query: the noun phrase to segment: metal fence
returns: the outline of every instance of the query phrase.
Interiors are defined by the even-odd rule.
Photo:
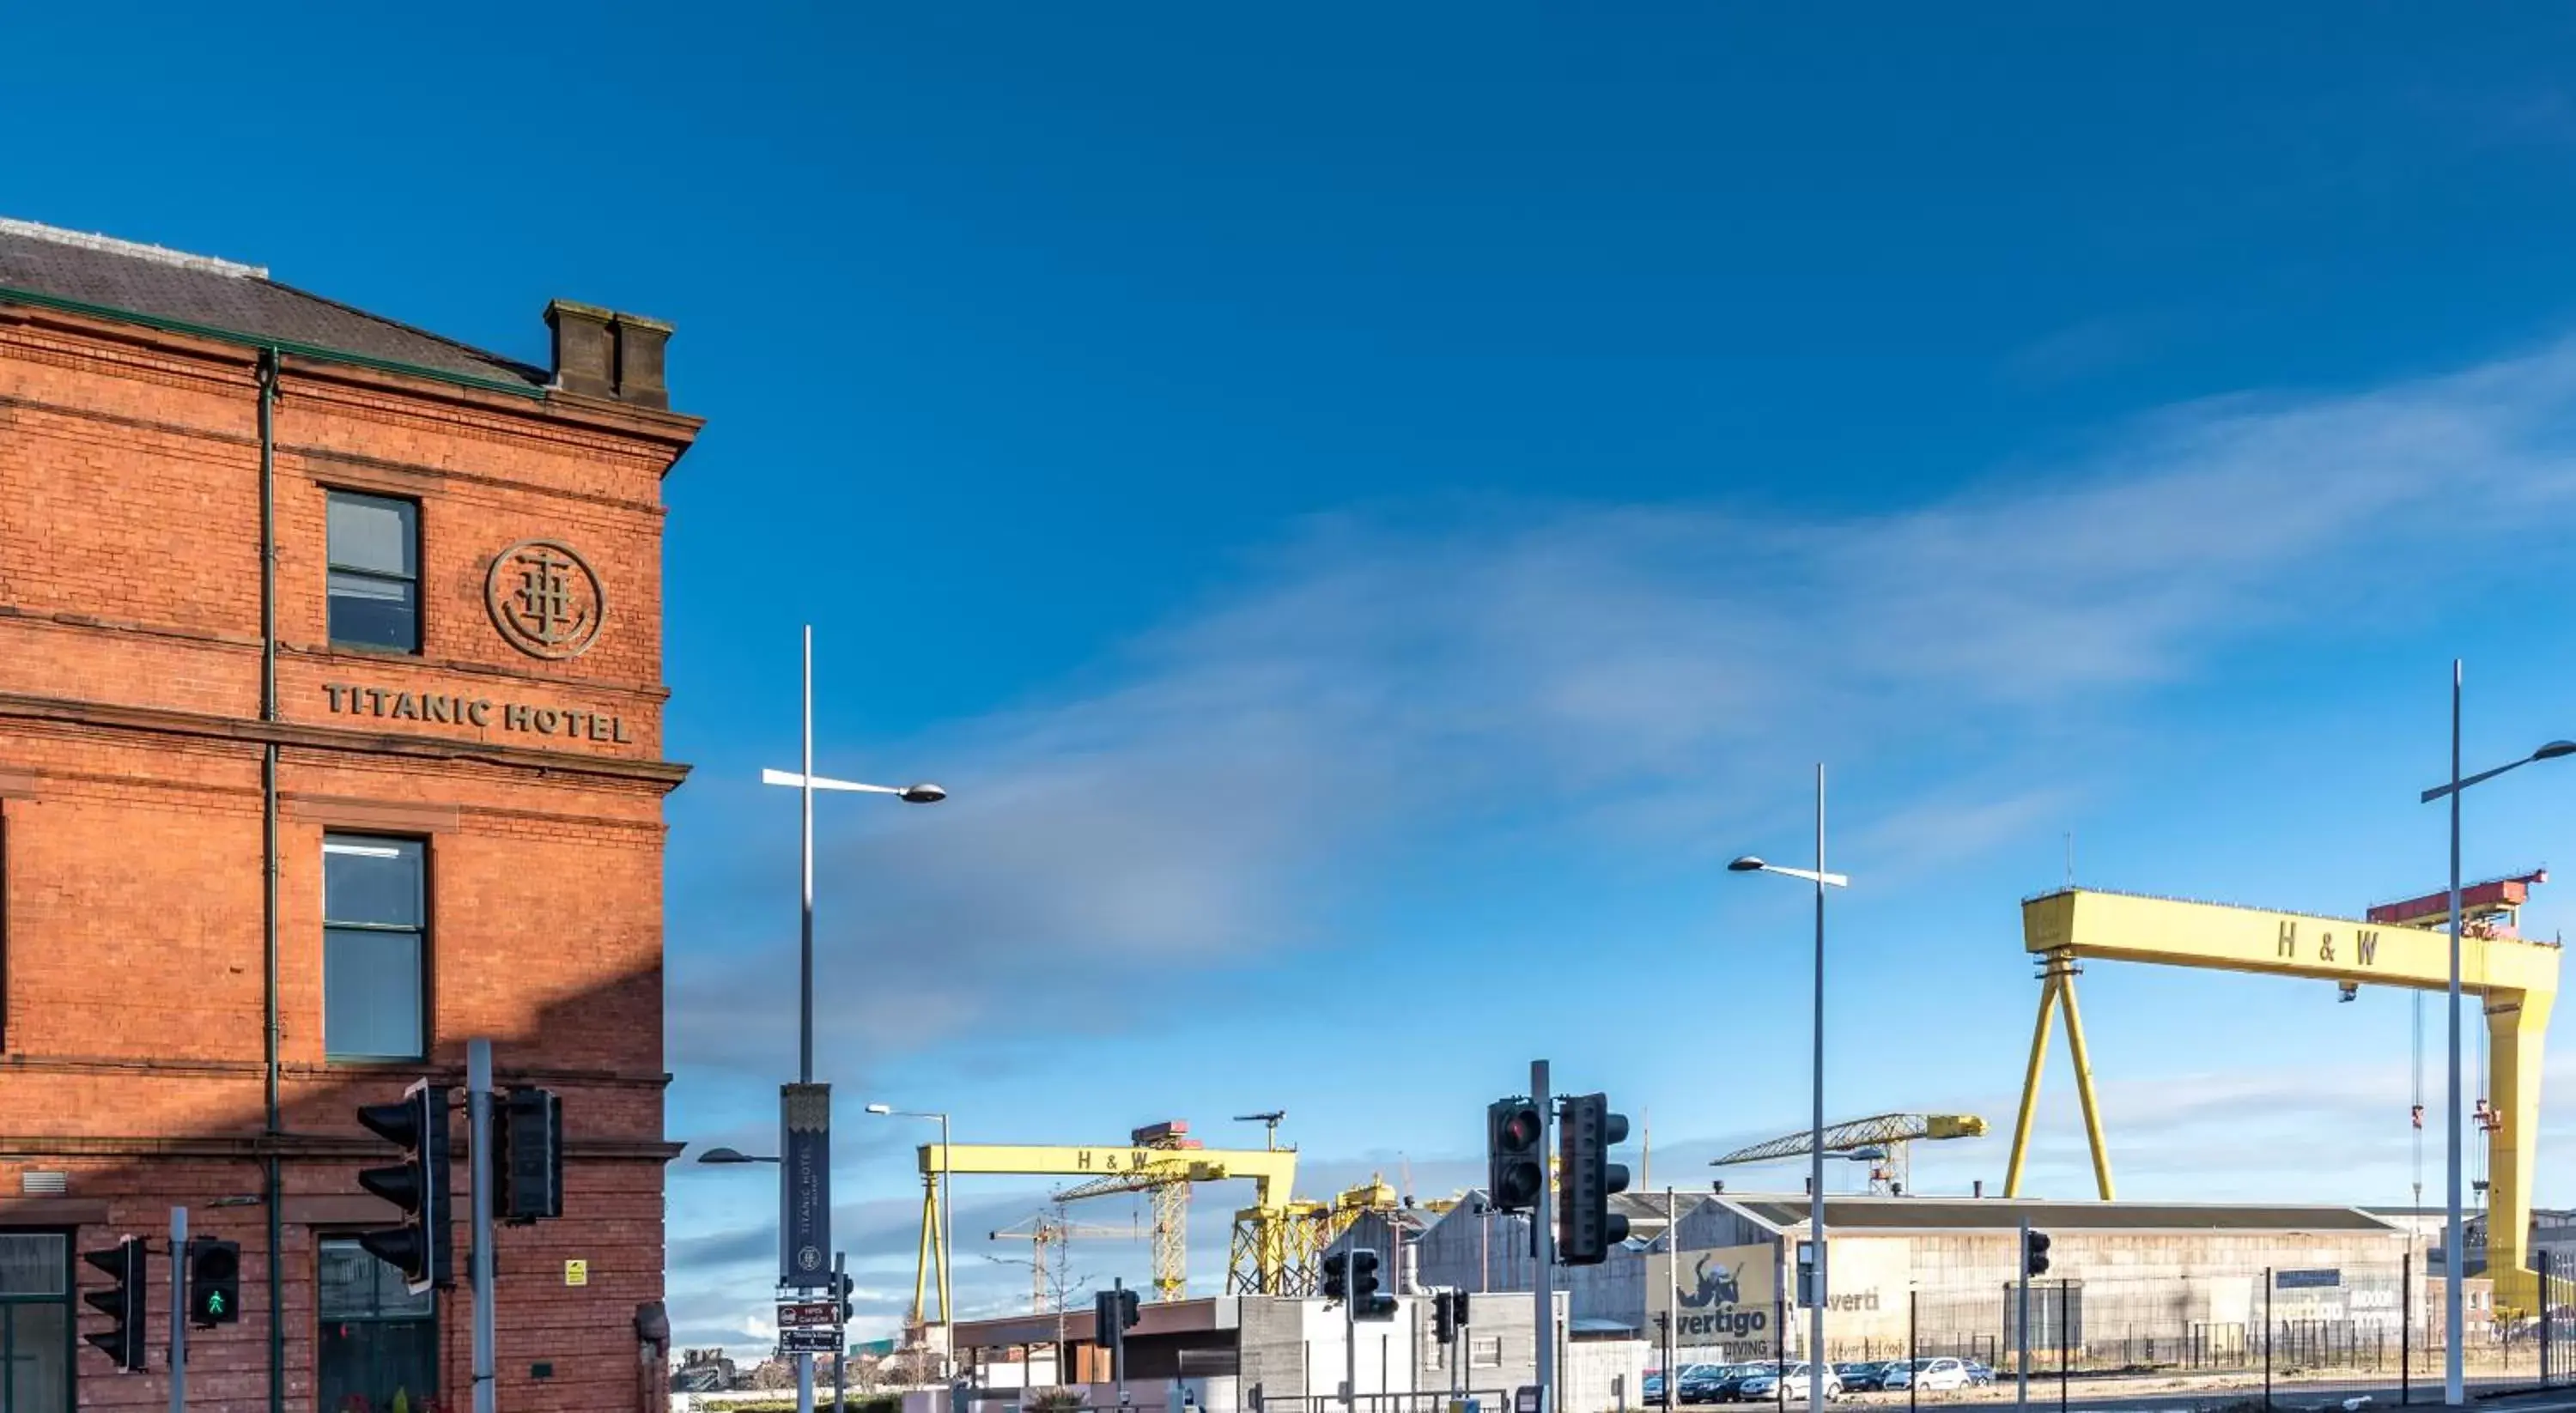
[[[2306,1375],[2381,1379],[2403,1391],[2439,1399],[2444,1368],[2442,1300],[2411,1257],[2382,1267],[2033,1280],[2027,1291],[2028,1370],[2035,1377],[2211,1373],[2284,1378]],[[1902,1308],[1870,1319],[1828,1318],[1828,1354],[1837,1363],[1951,1357],[1982,1364],[2006,1381],[2022,1369],[2023,1290],[2012,1282],[1980,1290],[1910,1291]],[[2463,1362],[2482,1390],[2576,1386],[2576,1268],[2539,1254],[2540,1308],[2492,1320],[2474,1311]],[[1803,1356],[1797,1337],[1804,1313],[1788,1307],[1773,1311],[1768,1348],[1683,1346],[1674,1352],[1678,1365]]]
[[[1446,1413],[1451,1401],[1461,1398],[1476,1400],[1480,1413],[1512,1413],[1513,1404],[1510,1392],[1497,1389],[1471,1389],[1461,1395],[1444,1390],[1409,1392],[1365,1393],[1358,1395],[1355,1413]],[[1285,1398],[1271,1397],[1260,1402],[1261,1413],[1354,1413],[1350,1402],[1337,1393]]]

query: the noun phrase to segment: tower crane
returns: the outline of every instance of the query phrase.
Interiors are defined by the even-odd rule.
[[[1987,1131],[1987,1121],[1975,1115],[1890,1113],[1830,1125],[1823,1130],[1823,1151],[1871,1161],[1871,1191],[1883,1195],[1903,1195],[1910,1183],[1910,1144],[1916,1140],[1943,1140],[1983,1136]],[[1811,1131],[1803,1130],[1742,1148],[1713,1160],[1713,1166],[1760,1162],[1809,1154]]]
[[[1030,1263],[1033,1271],[1032,1314],[1049,1313],[1049,1273],[1050,1249],[1067,1250],[1075,1236],[1132,1240],[1142,1235],[1135,1228],[1101,1224],[1082,1224],[1068,1221],[1059,1207],[1052,1212],[1040,1212],[1011,1227],[988,1232],[989,1240],[1027,1240],[1031,1245]]]

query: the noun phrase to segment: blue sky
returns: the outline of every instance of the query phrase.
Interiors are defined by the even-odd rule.
[[[952,787],[937,811],[832,799],[822,812],[825,1068],[843,1093],[842,1220],[880,1320],[909,1294],[908,1130],[859,1118],[865,1098],[952,1110],[961,1139],[1093,1141],[1171,1115],[1227,1140],[1229,1114],[1285,1106],[1317,1187],[1406,1169],[1426,1196],[1467,1180],[1482,1107],[1537,1053],[1653,1122],[1659,1182],[1804,1115],[1804,895],[1721,871],[1743,849],[1802,856],[1812,761],[1832,764],[1835,862],[1860,880],[1836,908],[1829,1107],[2011,1110],[2035,989],[2017,944],[2017,898],[2077,874],[2100,885],[2339,912],[2439,883],[2443,821],[2413,795],[2442,771],[2449,658],[2470,660],[2473,765],[2571,731],[2567,535],[2576,525],[2576,94],[2576,19],[2537,7],[2469,16],[2390,6],[2168,7],[2119,22],[2058,7],[1307,7],[1289,19],[1210,7],[462,6],[425,11],[58,7],[13,22],[33,64],[0,93],[5,213],[268,264],[284,280],[535,360],[550,296],[671,318],[674,398],[712,423],[668,487],[670,751],[699,769],[670,807],[671,1134],[763,1144],[791,1046],[794,809],[757,771],[793,762],[798,622],[816,624],[823,770]],[[2405,1200],[2411,1002],[2105,964],[2082,992],[2126,1195]],[[772,1205],[756,1177],[674,1171],[671,1287],[683,1342],[754,1339]],[[2564,860],[2574,779],[2533,772],[2475,797],[2472,874]],[[2034,1186],[2086,1190],[2060,1057]],[[964,1185],[961,1238],[1025,1217],[1045,1184]],[[1923,1187],[1999,1176],[2002,1138],[1918,1156]],[[1026,1280],[967,1241],[961,1304],[1004,1309]],[[1142,1246],[1099,1245],[1081,1273],[1142,1275]],[[2548,934],[2569,914],[2547,889],[2527,920]]]

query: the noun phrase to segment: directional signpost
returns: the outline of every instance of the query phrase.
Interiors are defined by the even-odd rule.
[[[829,1326],[784,1328],[779,1331],[779,1348],[782,1353],[795,1354],[828,1354],[837,1352],[841,1348],[839,1331]]]

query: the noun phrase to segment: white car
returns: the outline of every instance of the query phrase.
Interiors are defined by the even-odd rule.
[[[1950,1391],[1966,1388],[1971,1382],[1970,1374],[1963,1360],[1949,1357],[1916,1358],[1910,1365],[1901,1363],[1890,1369],[1881,1386],[1889,1390],[1915,1388],[1925,1391]]]
[[[1794,1401],[1810,1398],[1809,1365],[1802,1360],[1786,1365],[1785,1373],[1775,1374],[1768,1369],[1745,1379],[1739,1387],[1738,1400],[1749,1403],[1777,1398]],[[1824,1397],[1828,1402],[1838,1399],[1843,1391],[1840,1376],[1828,1367],[1824,1374]]]

